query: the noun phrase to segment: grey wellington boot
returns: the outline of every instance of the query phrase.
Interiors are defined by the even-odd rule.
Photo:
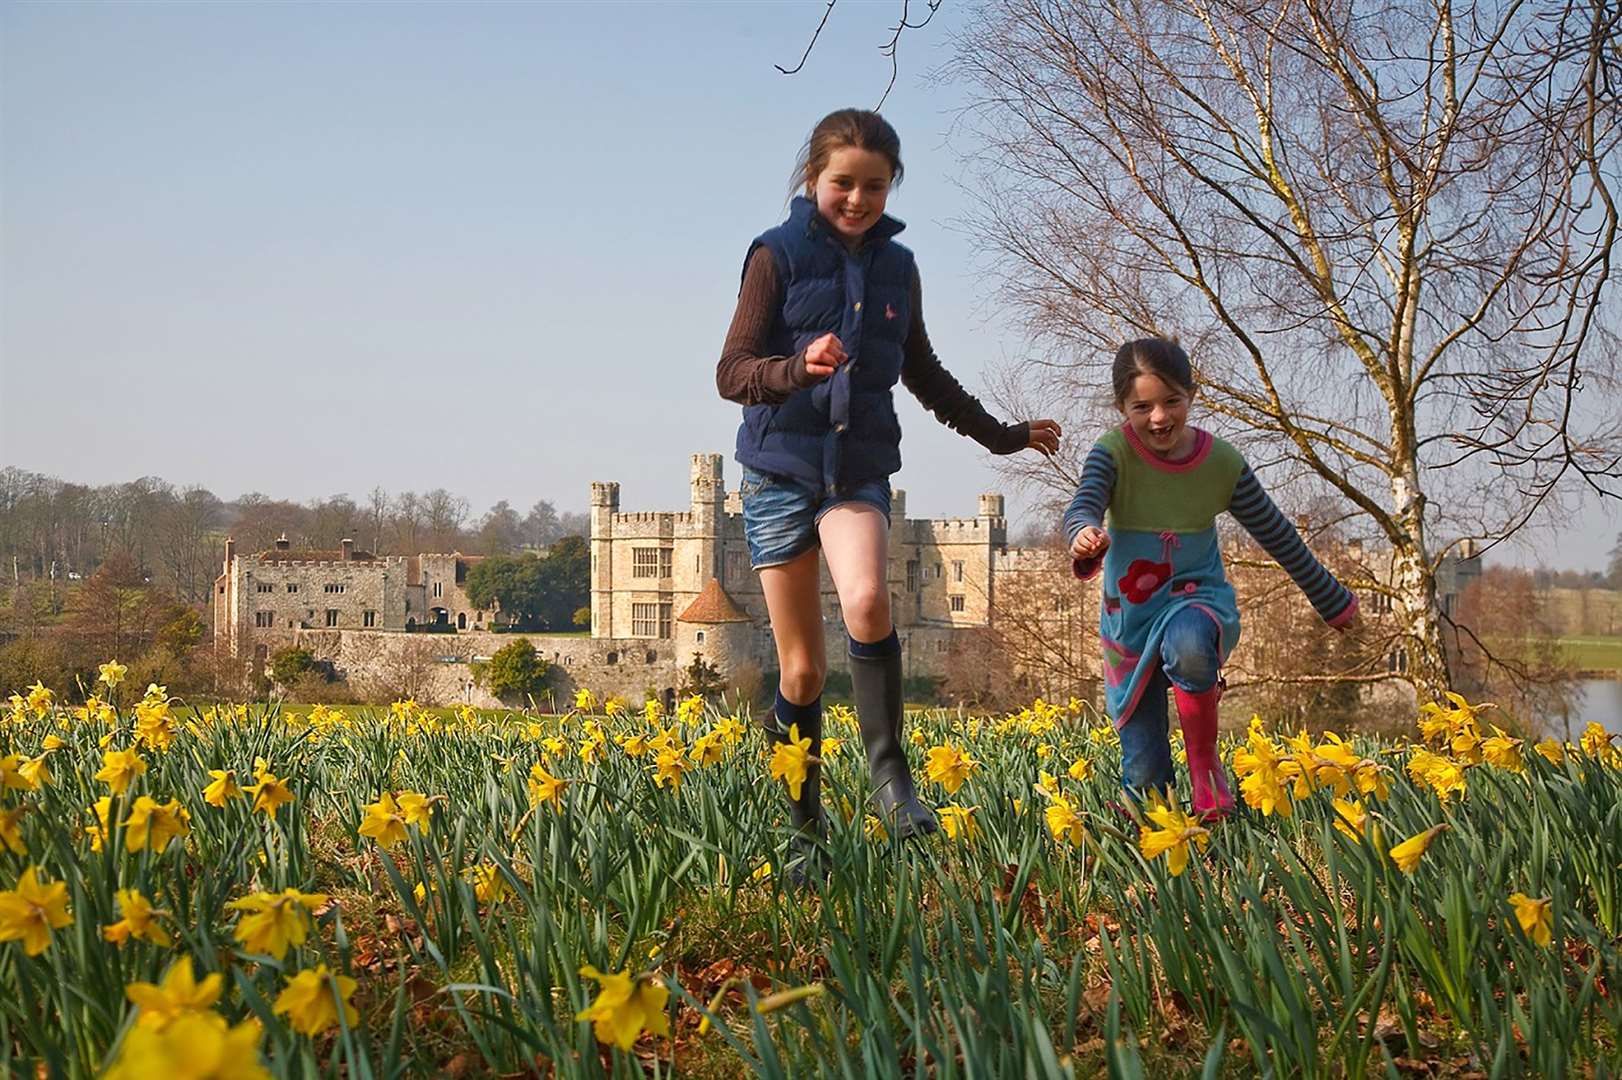
[[[826,834],[826,823],[820,799],[821,762],[810,762],[808,766],[799,799],[789,798],[789,816],[796,833],[790,844],[788,871],[791,882],[799,888],[827,877],[827,869],[820,845]],[[822,741],[821,714],[810,724],[798,721],[800,738],[811,738],[813,755],[819,755]],[[764,726],[771,744],[775,746],[789,741],[788,730],[779,728],[777,718],[774,713]]]
[[[900,839],[935,833],[939,827],[935,813],[918,799],[901,737],[904,708],[902,693],[902,659],[899,651],[888,656],[872,657],[849,655],[852,685],[860,729],[868,761],[873,797],[886,828]]]

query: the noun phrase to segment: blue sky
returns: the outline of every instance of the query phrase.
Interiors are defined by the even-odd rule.
[[[832,108],[876,103],[890,70],[878,51],[900,4],[840,3],[802,73],[785,78],[824,9],[821,0],[787,4],[5,4],[0,44],[0,461],[93,484],[153,474],[230,498],[254,490],[291,498],[449,487],[482,511],[497,499],[583,509],[590,480],[619,479],[626,509],[674,508],[685,502],[689,453],[730,452],[738,409],[715,396],[713,371],[749,238],[783,216],[790,165],[812,122]],[[890,203],[921,263],[930,333],[945,365],[978,392],[989,365],[1023,355],[1024,343],[953,219],[965,211],[959,149],[947,142],[959,93],[923,78],[946,59],[964,4],[948,3],[932,25],[903,38],[901,76],[884,110],[902,135],[908,176]],[[977,492],[1004,487],[981,449],[938,425],[901,391],[906,488],[913,516],[973,514]],[[1591,506],[1556,563],[1599,566],[1622,520]]]

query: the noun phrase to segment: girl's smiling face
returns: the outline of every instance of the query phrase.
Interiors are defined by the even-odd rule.
[[[1188,409],[1192,396],[1191,390],[1169,383],[1156,374],[1140,373],[1133,379],[1130,387],[1119,407],[1139,440],[1159,457],[1177,458],[1187,455],[1194,434],[1187,424]]]
[[[853,147],[846,147],[831,152],[826,165],[818,175],[814,187],[814,199],[819,213],[849,245],[858,242],[883,213],[893,178],[893,173],[889,160],[880,153]]]

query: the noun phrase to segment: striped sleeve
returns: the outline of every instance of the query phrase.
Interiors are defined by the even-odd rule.
[[[1264,490],[1250,468],[1245,465],[1237,482],[1228,509],[1233,516],[1274,560],[1287,572],[1322,618],[1337,629],[1345,625],[1357,612],[1356,596],[1337,580],[1311,553],[1292,524],[1287,520]]]
[[[1116,469],[1113,456],[1103,444],[1094,444],[1084,462],[1081,479],[1075,494],[1064,515],[1063,524],[1067,544],[1073,544],[1076,536],[1084,526],[1103,527],[1104,514],[1111,500],[1116,477]],[[1073,570],[1079,578],[1090,578],[1097,570],[1102,558],[1096,557],[1091,559],[1074,559]]]

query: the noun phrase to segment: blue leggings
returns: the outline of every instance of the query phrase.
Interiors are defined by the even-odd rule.
[[[1123,787],[1131,794],[1155,787],[1170,792],[1175,783],[1170,744],[1167,693],[1172,685],[1191,693],[1202,693],[1217,684],[1220,660],[1220,637],[1216,622],[1204,612],[1188,606],[1169,619],[1160,645],[1161,667],[1153,673],[1135,709],[1119,732],[1122,754]]]

